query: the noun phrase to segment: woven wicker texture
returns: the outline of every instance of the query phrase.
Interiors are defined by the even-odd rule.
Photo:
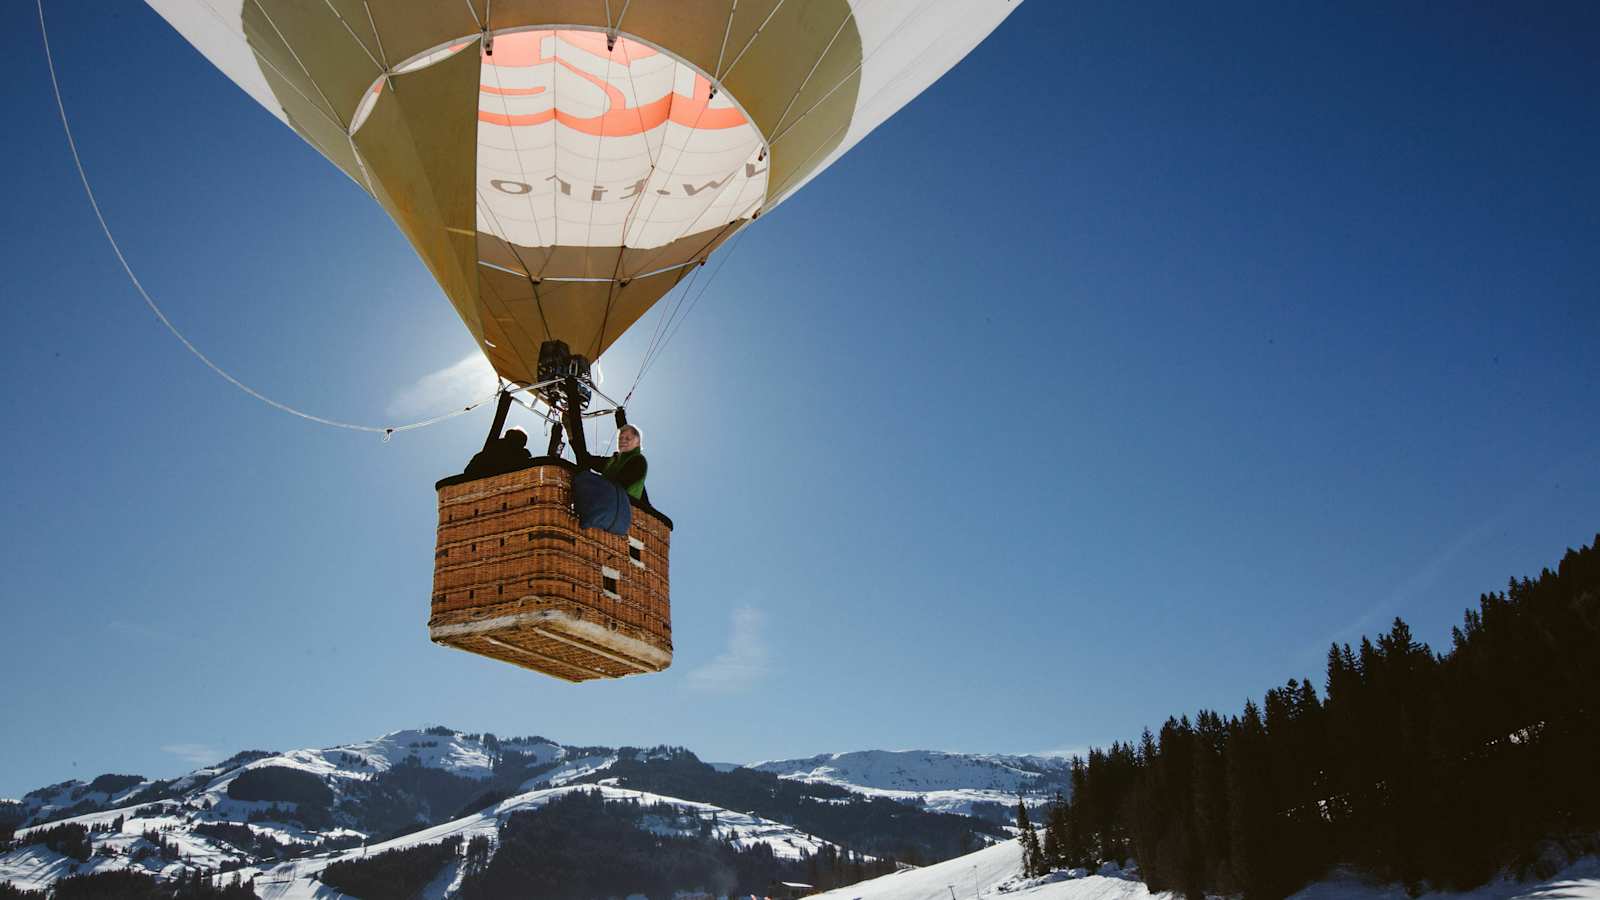
[[[433,641],[575,682],[660,671],[670,665],[672,653],[668,572],[670,528],[661,518],[636,507],[628,537],[579,527],[570,505],[571,470],[553,463],[439,488],[439,518],[430,635]]]

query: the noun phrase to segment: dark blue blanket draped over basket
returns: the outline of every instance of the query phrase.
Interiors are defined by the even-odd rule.
[[[572,477],[572,495],[580,526],[584,528],[595,528],[619,535],[628,535],[631,522],[631,503],[625,488],[591,472],[578,470]]]

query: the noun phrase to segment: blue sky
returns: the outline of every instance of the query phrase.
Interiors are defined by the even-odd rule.
[[[5,9],[7,172],[1,316],[8,463],[0,476],[5,703],[0,796],[109,770],[167,776],[240,749],[331,745],[426,722],[584,743],[686,744],[708,759],[743,761],[867,747],[1039,752],[1132,737],[1172,713],[1239,706],[1289,677],[1321,677],[1326,645],[1380,630],[1397,614],[1438,649],[1476,595],[1553,562],[1599,530],[1600,124],[1600,7],[1573,5],[1082,5],[1027,2],[967,60],[749,234],[635,395],[631,416],[646,427],[653,498],[673,516],[674,667],[660,676],[573,687],[427,643],[436,478],[459,469],[483,435],[487,410],[384,442],[286,417],[237,392],[190,358],[142,306],[95,227],[57,122],[31,4]],[[387,423],[470,399],[436,377],[475,352],[467,333],[396,229],[363,193],[217,73],[146,7],[47,3],[63,86],[91,178],[136,271],[182,329],[219,362],[276,398],[334,418]],[[630,383],[654,321],[648,319],[604,359],[610,385]]]

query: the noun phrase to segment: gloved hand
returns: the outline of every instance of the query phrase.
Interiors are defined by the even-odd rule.
[[[624,408],[618,407],[614,413],[615,426],[619,429],[627,425],[626,413]]]

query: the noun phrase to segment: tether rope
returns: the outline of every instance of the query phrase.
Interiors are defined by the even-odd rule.
[[[496,397],[499,391],[459,409],[408,424],[379,426],[346,422],[311,414],[269,397],[241,381],[215,363],[198,348],[176,327],[153,299],[137,277],[108,225],[89,180],[70,126],[53,60],[42,0],[36,0],[43,43],[55,101],[73,161],[89,202],[100,227],[126,275],[147,306],[160,322],[191,353],[218,376],[250,396],[280,411],[320,424],[348,430],[381,434],[386,442],[395,433],[422,428],[466,413]]]

